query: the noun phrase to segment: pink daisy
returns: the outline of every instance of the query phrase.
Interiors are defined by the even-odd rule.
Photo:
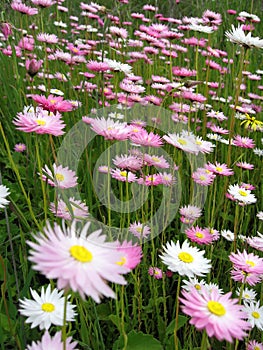
[[[170,165],[169,164],[165,159],[163,156],[158,156],[154,155],[152,156],[148,154],[144,154],[144,155],[143,159],[145,163],[149,166],[153,166],[159,168],[169,168]]]
[[[199,330],[205,329],[209,337],[215,337],[220,341],[225,340],[232,343],[234,338],[241,340],[248,335],[244,332],[250,329],[250,325],[246,320],[246,314],[238,303],[238,299],[231,299],[231,292],[224,295],[219,294],[219,292],[215,290],[209,292],[204,288],[201,287],[201,293],[194,288],[192,288],[190,292],[183,290],[182,292],[183,298],[180,298],[181,303],[183,304],[182,308],[183,312],[191,317],[190,324],[194,325]]]
[[[226,164],[221,164],[217,162],[215,163],[217,164],[213,164],[209,162],[204,167],[213,173],[217,175],[228,176],[232,175],[235,173],[231,170],[233,169],[228,168]]]
[[[233,140],[233,145],[243,148],[254,148],[255,146],[254,140],[250,138],[246,137],[241,137],[240,135],[236,135]]]
[[[250,340],[247,345],[246,350],[263,350],[263,343],[260,343],[255,340]]]
[[[125,140],[129,137],[130,133],[130,127],[124,122],[115,121],[111,119],[110,118],[106,119],[103,117],[101,118],[97,118],[91,121],[89,118],[88,123],[91,124],[91,129],[96,133],[99,135],[103,136],[106,140]],[[83,121],[86,122],[86,121],[83,117]]]
[[[54,162],[53,167],[51,171],[46,164],[44,168],[42,168],[43,176],[42,174],[42,179],[43,181],[47,181],[51,186],[63,189],[75,187],[78,185],[75,171],[70,170],[68,167],[63,168],[60,164],[57,166]]]
[[[91,222],[87,222],[81,230],[77,229],[75,220],[71,225],[67,227],[63,224],[62,229],[56,222],[53,229],[49,224],[43,229],[44,233],[39,233],[34,236],[36,242],[27,242],[31,248],[29,260],[34,263],[33,268],[43,274],[49,279],[57,279],[57,283],[58,289],[71,288],[74,292],[78,292],[84,300],[87,295],[99,303],[102,296],[115,298],[115,294],[111,288],[107,285],[107,281],[120,284],[126,284],[125,279],[121,275],[129,271],[126,267],[116,264],[116,261],[121,261],[122,253],[117,250],[117,244],[114,242],[106,242],[106,236],[101,234],[101,230],[98,230],[88,235],[88,230]]]
[[[239,252],[239,250],[237,254],[233,253],[229,256],[230,261],[232,262],[235,269],[239,269],[247,273],[263,274],[263,259],[258,256],[253,254],[254,253],[250,253],[248,254],[244,249],[243,253]]]
[[[47,8],[51,6],[56,3],[56,1],[50,0],[31,0],[31,1],[33,4],[43,8]]]
[[[238,162],[237,161],[236,166],[241,168],[244,169],[248,170],[252,170],[254,169],[254,165],[246,162]]]
[[[19,143],[14,146],[14,151],[21,153],[25,151],[27,149],[26,145],[22,143]]]
[[[42,337],[41,341],[34,342],[33,340],[32,344],[27,346],[26,350],[37,350],[52,349],[61,350],[63,349],[62,332],[60,331],[56,333],[52,338],[48,332],[49,331],[45,331],[44,335]],[[76,349],[77,343],[78,342],[70,342],[72,341],[72,337],[68,337],[66,340],[66,350],[72,350]]]
[[[21,2],[22,1],[17,0],[13,0],[13,2],[11,4],[11,8],[14,10],[19,12],[23,14],[30,15],[28,16],[34,15],[38,13],[38,9],[37,8],[33,8],[26,5]]]
[[[63,97],[50,95],[46,98],[45,96],[41,95],[32,95],[32,99],[41,107],[46,110],[48,110],[52,112],[65,112],[72,111],[73,107],[72,103],[68,101],[63,99]]]
[[[43,61],[43,60],[36,61],[38,60],[35,59],[27,59],[25,63],[25,67],[29,75],[32,77],[36,75],[40,69],[42,65]]]
[[[199,207],[191,205],[189,205],[187,206],[181,207],[179,211],[181,215],[184,219],[188,219],[189,221],[189,223],[194,221],[202,215],[202,211]]]
[[[161,178],[160,174],[151,174],[153,175],[149,175],[139,178],[136,183],[148,186],[156,186],[160,184],[162,184],[162,176]]]
[[[160,178],[161,182],[162,185],[167,186],[171,186],[176,183],[176,179],[173,175],[173,174],[165,172],[163,173],[159,173]]]
[[[40,106],[35,109],[32,107],[25,107],[23,112],[19,112],[13,122],[17,127],[17,129],[28,133],[30,132],[34,132],[38,134],[48,134],[56,136],[64,135],[63,127],[64,129],[65,125],[61,119],[61,114],[58,113],[54,114],[42,109]]]
[[[138,222],[139,223],[135,222],[131,224],[130,223],[129,231],[136,237],[140,239],[143,238],[147,238],[149,235],[151,231],[150,232],[150,227],[146,225],[142,224],[138,221]]]
[[[135,182],[137,179],[136,175],[131,172],[124,170],[117,169],[113,169],[112,171],[111,169],[111,174],[112,178],[114,178],[119,181],[124,182]]]
[[[87,68],[91,70],[91,71],[100,72],[104,72],[108,70],[110,70],[110,66],[105,62],[100,62],[92,60],[90,60],[87,64]]]
[[[115,165],[116,166],[121,169],[126,169],[132,171],[136,171],[142,168],[143,164],[143,162],[141,158],[131,155],[123,155],[119,156],[116,156],[114,160],[113,158],[113,162]]]
[[[212,243],[213,239],[213,238],[208,229],[203,229],[198,226],[195,227],[187,228],[185,232],[188,238],[193,242],[195,242],[199,244],[205,244],[207,245]]]
[[[126,267],[130,270],[134,269],[140,262],[142,258],[142,251],[141,247],[136,244],[133,245],[132,242],[129,242],[125,240],[121,244],[120,241],[117,245],[117,251],[121,253],[122,255],[121,259],[115,263],[119,265]]]
[[[41,42],[44,42],[50,44],[54,44],[58,43],[59,39],[58,38],[55,34],[39,33],[37,36],[37,40]]]
[[[256,273],[246,273],[242,270],[233,268],[235,269],[231,270],[231,276],[233,280],[239,282],[243,284],[246,283],[251,286],[253,286],[262,281],[262,275],[260,275]]]
[[[59,199],[57,203],[50,203],[50,209],[53,214],[58,217],[62,218],[66,220],[73,220],[74,218],[77,220],[81,220],[87,218],[89,214],[88,212],[88,208],[84,203],[79,200],[75,200],[75,198],[74,197],[70,197],[68,201],[68,204],[61,199]]]
[[[151,277],[152,276],[156,279],[162,279],[163,275],[163,273],[161,269],[157,267],[151,267],[148,269],[148,273]]]
[[[157,147],[161,147],[163,143],[162,139],[159,135],[155,134],[152,132],[148,133],[145,129],[141,129],[138,133],[132,133],[129,137],[130,140],[135,144],[137,144],[143,146]]]
[[[192,177],[194,181],[195,182],[203,186],[207,186],[212,184],[216,176],[216,175],[211,172],[207,169],[203,168],[198,168],[194,173],[193,171]]]

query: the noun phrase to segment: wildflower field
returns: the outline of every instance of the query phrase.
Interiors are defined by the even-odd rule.
[[[263,34],[261,1],[120,0],[85,2],[78,0],[2,0],[0,30],[0,266],[0,350],[170,350],[189,349],[263,350],[263,210],[262,206],[263,106]]]

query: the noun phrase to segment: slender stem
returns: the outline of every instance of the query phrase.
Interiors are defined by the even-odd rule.
[[[63,319],[62,334],[63,346],[63,350],[66,350],[66,344],[67,346],[66,342],[67,338],[66,329],[66,324],[67,308],[67,295],[68,295],[66,291],[65,294],[64,304]]]
[[[178,325],[179,313],[179,297],[180,291],[181,277],[179,274],[178,280],[176,296],[176,306],[175,323],[174,334],[174,338],[175,350],[178,350],[179,348],[177,332]]]

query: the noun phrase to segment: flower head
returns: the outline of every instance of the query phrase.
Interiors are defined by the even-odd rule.
[[[225,340],[231,342],[235,339],[241,340],[247,335],[245,331],[250,329],[249,323],[245,321],[246,317],[245,313],[238,304],[238,299],[230,299],[231,292],[222,296],[217,290],[213,290],[210,292],[203,288],[201,293],[194,288],[192,288],[190,292],[182,291],[183,298],[180,298],[181,303],[183,304],[182,308],[183,312],[191,317],[190,324],[194,325],[199,330],[205,329],[209,337],[215,337],[221,341]]]
[[[176,272],[183,276],[193,277],[196,276],[203,276],[209,272],[211,268],[211,260],[204,258],[205,251],[201,251],[196,248],[189,245],[188,241],[184,241],[181,248],[178,240],[176,244],[172,241],[164,246],[164,253],[160,257],[164,264],[168,266],[169,270]]]
[[[2,185],[0,185],[0,208],[4,208],[4,206],[6,206],[9,202],[6,198],[10,193],[8,188],[6,186]]]
[[[43,174],[42,176],[42,180],[44,181],[48,180],[47,181],[51,186],[63,189],[70,188],[77,186],[77,180],[76,173],[67,167],[64,168],[60,165],[57,166],[54,162],[53,167],[53,172],[49,169],[47,165],[42,169]]]
[[[244,47],[249,48],[254,48],[252,47],[259,48],[263,48],[263,39],[259,39],[258,37],[252,37],[251,32],[250,32],[246,35],[244,31],[243,30],[241,25],[236,28],[232,24],[232,31],[227,31],[225,34],[228,39],[232,42]]]
[[[37,343],[33,341],[32,344],[27,346],[26,350],[48,350],[46,349],[52,350],[50,349],[62,350],[63,348],[62,335],[61,331],[56,333],[54,337],[51,337],[48,332],[49,331],[45,331],[44,335],[42,337],[41,341],[37,341]],[[72,350],[76,349],[77,343],[78,342],[71,342],[72,338],[73,337],[70,337],[66,339],[66,350]]]
[[[45,291],[44,287],[41,288],[41,296],[34,290],[30,289],[32,296],[34,300],[28,299],[20,300],[20,307],[19,312],[24,316],[28,316],[26,323],[32,323],[31,328],[39,326],[40,330],[44,329],[48,330],[52,324],[59,326],[63,325],[64,308],[65,298],[66,297],[62,297],[64,291],[59,291],[55,288],[51,293],[51,288],[50,283]],[[73,310],[74,306],[69,302],[67,302],[66,313],[66,321],[74,321],[75,312]]]
[[[125,279],[121,275],[130,271],[125,266],[116,264],[117,261],[121,261],[123,254],[117,250],[117,244],[114,242],[106,242],[106,236],[101,234],[101,230],[98,230],[88,235],[88,230],[91,222],[87,222],[82,229],[77,229],[75,220],[70,226],[66,227],[64,223],[61,228],[56,222],[53,229],[48,222],[44,229],[44,233],[38,233],[35,237],[36,243],[28,242],[31,248],[29,260],[35,264],[33,268],[39,271],[49,279],[57,279],[57,285],[59,289],[70,288],[75,292],[79,292],[82,298],[89,296],[99,303],[102,296],[115,298],[115,294],[111,288],[107,285],[107,281],[122,284],[126,284]]]

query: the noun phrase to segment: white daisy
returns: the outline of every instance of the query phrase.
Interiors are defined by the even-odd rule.
[[[200,32],[210,34],[214,32],[213,28],[208,26],[201,25],[194,23],[193,23],[189,25],[189,30],[197,31]]]
[[[248,305],[248,303],[244,303],[244,307],[243,308],[245,312],[246,312],[248,316],[248,320],[253,328],[256,326],[258,329],[263,330],[263,306],[260,307],[260,301],[257,301],[255,304],[252,300]]]
[[[241,298],[245,301],[250,301],[255,300],[255,299],[257,295],[257,293],[253,290],[246,287],[242,292],[242,296]],[[240,296],[241,288],[237,288],[236,293],[239,297]]]
[[[252,20],[256,22],[260,22],[260,18],[257,15],[251,14],[245,11],[241,11],[243,12],[240,12],[238,16],[241,17],[246,18],[250,20]]]
[[[228,240],[229,241],[234,241],[234,233],[232,231],[228,230],[221,230],[221,236]]]
[[[232,31],[227,31],[225,34],[228,39],[232,42],[245,47],[248,48],[253,48],[251,47],[259,48],[263,48],[263,39],[261,39],[257,37],[252,37],[250,32],[246,35],[244,31],[243,30],[241,25],[236,28],[232,24]]]
[[[204,258],[205,251],[201,251],[195,247],[190,246],[187,240],[185,240],[180,248],[180,243],[178,240],[176,244],[174,242],[168,243],[164,247],[164,252],[162,256],[160,256],[164,264],[168,266],[169,270],[176,272],[183,276],[193,277],[196,276],[203,276],[210,272],[211,266],[211,260]]]
[[[256,215],[257,216],[259,220],[263,220],[263,211],[259,211]]]
[[[253,193],[252,195],[251,192],[251,191],[244,188],[245,187],[240,187],[240,186],[236,184],[237,185],[230,185],[228,191],[231,196],[233,196],[234,199],[245,204],[251,204],[256,202],[257,200]]]
[[[2,185],[0,185],[0,208],[4,208],[4,206],[6,206],[9,202],[6,198],[10,193],[8,188],[6,186]]]
[[[196,277],[192,277],[194,278],[189,278],[189,280],[183,280],[184,284],[183,286],[182,284],[182,288],[188,291],[189,291],[193,288],[195,288],[198,292],[202,293],[202,287],[205,286],[205,282],[206,283],[203,279],[199,281]]]
[[[51,288],[50,283],[45,291],[43,286],[41,289],[41,296],[35,291],[30,288],[31,294],[34,300],[27,299],[21,300],[20,298],[20,307],[19,312],[24,316],[28,316],[25,323],[32,323],[31,328],[39,326],[40,330],[44,329],[48,330],[52,324],[59,326],[63,326],[64,306],[65,297],[62,297],[64,291],[59,291],[55,288],[51,293]],[[76,307],[69,302],[67,302],[66,311],[66,321],[74,321],[74,317],[76,314],[72,308]]]

